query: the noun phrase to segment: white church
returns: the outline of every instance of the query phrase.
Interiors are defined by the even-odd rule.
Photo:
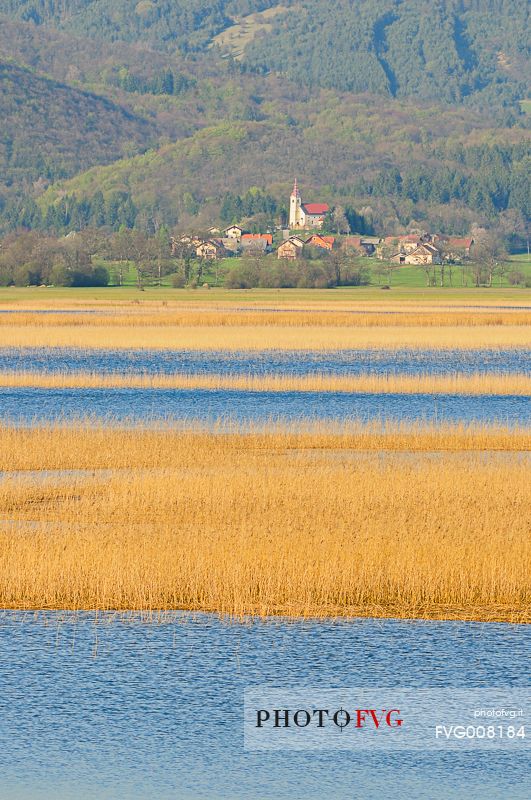
[[[330,210],[328,205],[324,203],[303,203],[297,184],[296,178],[290,198],[289,229],[323,228],[325,216]]]

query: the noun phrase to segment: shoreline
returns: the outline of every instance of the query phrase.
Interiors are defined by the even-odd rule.
[[[290,607],[261,611],[257,608],[242,609],[238,611],[220,608],[195,606],[139,608],[129,607],[106,607],[46,606],[42,605],[26,606],[12,604],[8,606],[4,605],[0,608],[0,613],[42,614],[94,614],[97,623],[99,615],[113,615],[126,621],[138,615],[144,621],[155,621],[160,622],[162,617],[174,614],[189,614],[191,618],[197,615],[206,615],[230,622],[259,621],[270,621],[314,622],[321,621],[354,622],[358,620],[394,620],[398,622],[452,622],[494,624],[506,624],[524,626],[531,625],[531,609],[527,607],[520,609],[509,608],[477,609],[471,611],[443,606],[424,609],[424,613],[416,613],[393,606],[389,608],[367,607],[298,610]]]

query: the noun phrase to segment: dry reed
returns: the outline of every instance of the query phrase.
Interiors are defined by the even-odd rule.
[[[201,327],[171,326],[121,326],[112,324],[97,326],[27,326],[13,325],[0,327],[0,347],[56,347],[102,349],[166,349],[212,351],[221,350],[233,351],[304,350],[324,351],[354,349],[454,349],[531,348],[531,333],[528,327],[516,325],[494,325],[430,327],[315,327],[308,326],[282,327],[253,325],[249,326],[205,326]]]
[[[358,288],[350,291],[311,290],[296,291],[262,290],[257,292],[249,291],[244,292],[220,290],[212,292],[179,291],[166,294],[160,299],[154,294],[118,299],[118,295],[111,291],[102,292],[98,296],[89,292],[66,291],[57,296],[35,291],[28,293],[35,299],[27,300],[22,296],[12,299],[7,292],[0,300],[0,310],[23,312],[48,311],[72,312],[87,311],[117,312],[124,313],[203,311],[286,311],[295,310],[318,311],[381,312],[397,311],[424,312],[465,311],[470,313],[491,311],[496,313],[500,311],[531,312],[531,291],[517,292],[510,290],[490,292],[446,292],[439,294],[424,290],[387,295],[385,299],[374,289],[367,292]]]
[[[500,428],[449,426],[442,428],[415,426],[379,427],[374,424],[336,432],[323,428],[307,434],[290,430],[241,434],[55,426],[26,429],[0,427],[0,469],[9,474],[0,483],[0,602],[5,608],[116,609],[200,609],[232,614],[354,615],[530,621],[530,489],[527,460],[515,451],[529,449],[529,432]],[[61,470],[63,475],[30,473],[26,470]]]
[[[414,327],[531,326],[531,312],[518,310],[469,310],[465,311],[428,309],[378,311],[367,309],[360,311],[315,308],[255,310],[237,310],[224,308],[204,309],[189,308],[177,311],[165,308],[154,309],[149,307],[141,311],[129,309],[114,309],[103,312],[57,313],[34,313],[0,314],[0,328],[18,327],[22,326],[39,328],[58,327],[106,327],[110,325],[118,327],[278,327],[346,328]]]
[[[316,373],[302,376],[290,374],[275,375],[171,374],[106,374],[82,372],[56,372],[52,373],[15,371],[0,373],[0,387],[21,387],[63,389],[138,389],[213,390],[262,392],[325,392],[370,394],[429,394],[531,396],[531,375],[521,374],[486,373],[437,375],[427,374],[410,375],[376,374],[369,373],[351,376]]]

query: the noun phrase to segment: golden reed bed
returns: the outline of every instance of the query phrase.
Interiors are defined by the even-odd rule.
[[[85,372],[57,373],[8,371],[0,373],[0,387],[13,388],[17,387],[63,389],[119,389],[123,388],[134,389],[217,390],[263,392],[326,392],[386,394],[427,394],[531,396],[531,375],[486,373],[438,375],[423,374],[415,375],[377,375],[368,373],[354,376],[329,375],[317,373],[304,376],[286,374],[276,375],[171,374],[167,375],[102,374]]]
[[[12,293],[9,289],[0,294],[0,310],[23,312],[48,311],[91,311],[127,313],[200,311],[204,312],[277,311],[328,311],[385,312],[394,311],[438,313],[452,311],[475,313],[509,311],[531,311],[531,291],[510,289],[474,291],[464,290],[437,292],[424,289],[415,289],[383,295],[374,287],[366,290],[357,288],[342,290],[277,290],[239,291],[220,289],[206,291],[174,290],[163,290],[163,296],[157,296],[157,289],[152,293],[140,294],[132,288],[132,296],[122,295],[122,290],[97,292],[89,290],[62,290],[56,295],[37,289]]]
[[[530,501],[529,462],[523,454],[531,446],[529,431],[482,427],[410,427],[373,424],[335,431],[324,426],[309,433],[278,429],[269,433],[123,429],[85,426],[24,429],[0,427],[0,470],[9,473],[0,482],[0,604],[6,608],[41,609],[191,609],[233,614],[324,616],[378,616],[530,622]]]
[[[377,327],[243,326],[131,326],[109,325],[94,326],[86,325],[28,326],[14,325],[0,326],[0,347],[30,347],[100,349],[141,349],[213,351],[260,351],[281,350],[304,351],[312,350],[321,351],[356,349],[450,349],[531,348],[531,328],[520,325],[496,325],[425,327]]]
[[[531,312],[514,309],[490,309],[460,310],[418,309],[383,311],[373,310],[307,309],[238,310],[222,308],[197,309],[193,307],[177,310],[165,307],[138,309],[133,308],[111,308],[102,313],[101,309],[90,311],[86,309],[77,313],[32,313],[0,314],[0,328],[23,327],[47,328],[54,327],[155,327],[198,328],[209,327],[222,328],[226,327],[321,328],[442,327],[531,326]]]

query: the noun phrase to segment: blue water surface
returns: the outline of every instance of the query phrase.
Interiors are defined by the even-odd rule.
[[[327,392],[261,392],[214,390],[138,389],[45,389],[0,387],[0,420],[23,424],[61,419],[68,420],[89,416],[116,421],[153,422],[163,420],[198,420],[208,423],[223,419],[244,423],[266,421],[270,419],[296,420],[373,419],[415,421],[462,421],[499,422],[510,425],[531,423],[531,404],[526,396],[477,396],[414,394],[359,394]]]
[[[452,351],[412,350],[344,350],[335,352],[313,351],[288,352],[284,351],[245,353],[221,351],[215,352],[132,350],[80,350],[64,348],[0,348],[0,370],[15,370],[59,372],[89,371],[102,373],[163,374],[175,373],[228,374],[286,374],[303,375],[315,372],[338,375],[356,375],[362,373],[385,374],[410,374],[489,373],[493,372],[512,373],[529,371],[531,364],[531,350],[456,350]]]
[[[133,618],[123,621],[104,614],[97,626],[89,614],[28,614],[0,612],[0,795],[3,800],[246,800],[352,800],[388,797],[430,800],[525,800],[531,793],[529,759],[507,752],[473,753],[429,753],[282,752],[250,753],[243,749],[243,690],[252,685],[346,687],[514,687],[529,686],[530,627],[493,624],[380,620],[224,622],[210,615],[180,616],[159,625]]]

